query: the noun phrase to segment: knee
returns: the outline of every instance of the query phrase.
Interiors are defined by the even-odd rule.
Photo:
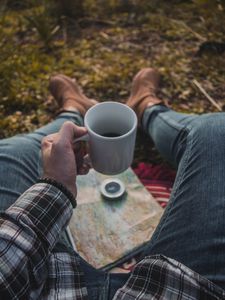
[[[194,142],[198,143],[200,147],[205,147],[216,148],[221,149],[219,150],[225,149],[225,114],[221,113],[213,113],[215,114],[211,114],[203,115],[196,119],[196,120],[192,125],[190,129],[190,135],[193,139]]]

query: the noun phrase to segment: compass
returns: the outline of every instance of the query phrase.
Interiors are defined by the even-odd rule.
[[[125,187],[122,181],[118,179],[110,178],[108,178],[103,181],[100,187],[101,194],[106,198],[109,199],[113,200],[114,199],[118,199],[122,197],[125,192]]]

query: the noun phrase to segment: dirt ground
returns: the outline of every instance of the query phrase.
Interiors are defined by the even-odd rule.
[[[200,1],[149,1],[149,5],[145,6],[135,7],[128,11],[111,10],[106,12],[92,9],[82,18],[68,22],[63,19],[57,24],[48,16],[43,13],[43,7],[20,10],[9,10],[1,12],[0,23],[0,136],[5,137],[18,133],[31,131],[53,119],[57,108],[48,90],[49,77],[53,74],[62,73],[76,78],[87,95],[103,101],[111,100],[124,102],[128,98],[132,77],[142,68],[148,66],[157,68],[162,75],[160,96],[167,101],[172,108],[180,112],[201,114],[208,112],[214,112],[225,109],[225,41],[224,37],[225,29],[225,15],[223,1]],[[162,161],[149,138],[139,129],[136,146],[134,165],[141,161],[153,163],[158,163]]]

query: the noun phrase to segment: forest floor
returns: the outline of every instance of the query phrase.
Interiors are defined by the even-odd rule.
[[[14,134],[31,131],[53,119],[57,108],[48,90],[49,77],[54,74],[62,73],[75,78],[88,96],[103,101],[118,101],[125,102],[129,95],[132,78],[141,68],[150,66],[158,69],[162,76],[160,96],[167,101],[172,108],[183,113],[201,113],[214,112],[225,109],[225,52],[222,47],[217,48],[209,44],[203,44],[209,41],[224,42],[225,18],[224,8],[219,5],[212,9],[188,1],[173,5],[160,0],[160,5],[153,5],[144,11],[114,12],[100,15],[94,12],[76,22],[62,23],[55,27],[47,17],[37,24],[30,19],[34,17],[34,10],[10,11],[2,13],[0,21],[0,138],[8,137]],[[139,129],[136,146],[134,165],[141,161],[152,163],[157,163],[162,161],[149,138]],[[217,104],[212,104],[196,84],[196,81]]]

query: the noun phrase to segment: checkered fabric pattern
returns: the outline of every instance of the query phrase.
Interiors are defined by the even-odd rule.
[[[88,296],[84,275],[79,264],[79,259],[72,253],[54,247],[62,231],[66,228],[72,214],[72,206],[64,194],[57,188],[45,183],[39,183],[29,189],[4,213],[0,217],[0,299],[4,300],[15,299],[61,299],[70,299],[87,300]],[[151,299],[225,299],[225,292],[207,280],[176,261],[157,254],[157,256],[147,257],[137,264],[124,287],[117,291],[114,300]]]
[[[225,299],[225,292],[209,281],[180,263],[174,260],[161,255],[153,255],[142,260],[135,268],[127,282],[120,290],[118,290],[113,300],[123,300],[121,299],[131,300],[136,299],[141,300],[158,299],[156,300],[181,299],[195,300],[198,299],[211,299],[209,300],[218,299]]]

